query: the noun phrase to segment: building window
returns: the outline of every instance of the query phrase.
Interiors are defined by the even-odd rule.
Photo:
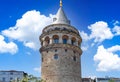
[[[74,45],[75,45],[76,39],[73,37],[71,40],[71,44]]]
[[[54,41],[54,43],[57,43],[55,44],[59,43],[59,39],[57,38],[55,38]]]
[[[81,41],[79,39],[78,44],[78,46],[81,46],[81,43],[80,45]]]
[[[76,61],[76,56],[73,56],[73,60]]]
[[[55,58],[57,61],[58,57],[58,54],[55,54],[54,56],[54,60]]]
[[[45,40],[45,45],[47,46],[50,42],[50,38],[48,37],[46,37]]]
[[[63,39],[63,44],[67,44],[67,39]]]
[[[74,54],[77,52],[73,51]]]
[[[44,60],[42,56],[42,58],[42,63]]]
[[[74,41],[72,39],[71,44],[74,45]]]
[[[65,49],[65,52],[67,52],[67,49]]]
[[[53,40],[55,44],[59,43],[59,36],[58,35],[54,35],[53,38]]]
[[[67,44],[67,41],[69,37],[66,35],[64,35],[62,36],[63,44]]]
[[[10,75],[13,75],[13,72],[10,72]]]
[[[11,81],[14,79],[11,77],[10,80]]]
[[[2,80],[3,82],[7,80],[3,77]]]
[[[55,49],[55,52],[57,52],[57,49]]]
[[[2,72],[2,74],[7,74],[4,72]]]

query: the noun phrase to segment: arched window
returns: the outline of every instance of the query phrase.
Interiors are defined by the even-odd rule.
[[[59,36],[58,35],[54,35],[53,38],[54,43],[57,43],[55,44],[59,43]]]
[[[67,44],[68,37],[69,36],[65,35],[61,38],[63,39],[63,44]]]
[[[55,54],[54,56],[54,60],[55,58],[57,61],[58,57],[58,54]]]
[[[50,38],[47,36],[45,39],[45,45],[48,45],[50,42]]]
[[[74,45],[75,45],[76,40],[77,39],[73,37],[71,40],[71,44]]]
[[[67,44],[67,39],[63,39],[63,44]]]
[[[82,46],[80,44],[81,41],[79,39],[78,44],[78,46]]]

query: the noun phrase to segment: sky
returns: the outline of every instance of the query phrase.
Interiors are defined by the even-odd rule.
[[[77,28],[82,38],[82,43],[81,47],[83,51],[81,58],[82,72],[82,77],[103,77],[107,76],[114,77],[120,77],[120,5],[120,1],[118,0],[63,0],[63,8],[69,20],[71,20],[71,25]],[[40,72],[41,64],[41,55],[39,52],[40,45],[39,38],[40,34],[42,33],[42,29],[46,26],[52,23],[52,19],[55,15],[56,14],[58,9],[59,9],[59,0],[1,0],[0,3],[0,70],[15,70],[24,71],[30,74],[32,74],[36,76],[41,76],[41,70]]]

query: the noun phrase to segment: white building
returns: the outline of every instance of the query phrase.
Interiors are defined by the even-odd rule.
[[[94,82],[94,80],[90,78],[82,78],[82,82]]]
[[[23,71],[19,71],[12,70],[8,71],[0,71],[0,82],[10,82],[11,80],[18,79],[22,79],[25,73]]]
[[[116,82],[120,82],[120,78],[111,78],[112,81]]]
[[[95,82],[109,82],[110,80],[110,78],[97,78],[96,77]]]

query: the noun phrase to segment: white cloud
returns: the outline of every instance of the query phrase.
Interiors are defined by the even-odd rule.
[[[81,47],[82,51],[87,51],[88,47],[89,46],[83,45]]]
[[[94,42],[101,42],[105,40],[106,39],[110,39],[114,36],[113,35],[110,29],[111,28],[109,28],[107,23],[103,21],[98,21],[100,22],[97,22],[89,26],[88,25],[88,29],[90,29],[91,30],[90,39],[94,39]]]
[[[113,52],[120,51],[120,46],[118,45],[114,46],[111,46],[113,47],[106,49],[110,52]]]
[[[17,46],[14,42],[10,42],[8,43],[4,41],[4,38],[1,34],[0,37],[0,53],[7,53],[14,54],[18,51],[18,47]]]
[[[116,26],[113,28],[113,32],[115,32],[115,35],[120,35],[120,26]]]
[[[79,31],[79,32],[81,36],[83,41],[88,41],[90,39],[88,35],[88,34],[83,31]]]
[[[118,70],[120,71],[120,58],[118,54],[115,54],[115,52],[120,51],[120,46],[118,45],[111,47],[112,48],[105,49],[103,45],[102,45],[98,47],[97,52],[94,57],[94,60],[97,64],[97,71],[105,71]]]
[[[88,49],[88,44],[86,44],[89,39],[90,39],[88,35],[88,34],[83,31],[79,31],[80,34],[82,38],[82,43],[81,48],[84,52],[85,51]]]
[[[115,26],[119,24],[120,24],[120,22],[118,21],[114,21],[113,25],[115,25]]]
[[[33,55],[29,52],[26,52],[27,55]]]
[[[90,78],[94,80],[97,76],[91,76],[87,77]]]
[[[35,70],[34,71],[41,73],[41,67],[37,67],[33,69]]]
[[[18,19],[16,25],[14,27],[10,27],[9,29],[2,31],[2,34],[12,39],[17,40],[23,42],[24,46],[31,48],[35,50],[38,50],[40,46],[39,37],[41,33],[43,28],[48,25],[52,22],[52,19],[53,15],[49,15],[48,17],[44,15],[41,15],[39,11],[33,10],[31,11],[29,11],[24,14],[21,19]]]
[[[89,46],[85,44],[88,43],[91,45],[92,48],[95,44],[96,46],[96,42],[98,44],[102,42],[107,39],[111,39],[115,36],[112,32],[110,28],[109,28],[107,23],[103,21],[99,21],[95,23],[90,25],[89,27],[88,25],[88,29],[89,29],[91,33],[90,34],[86,33],[83,31],[79,31],[80,34],[82,38],[83,42],[82,41],[82,46],[81,47],[83,51],[86,51],[89,47]],[[117,27],[117,31],[114,29],[115,32],[119,33],[118,29]],[[118,21],[115,22],[118,23]]]

